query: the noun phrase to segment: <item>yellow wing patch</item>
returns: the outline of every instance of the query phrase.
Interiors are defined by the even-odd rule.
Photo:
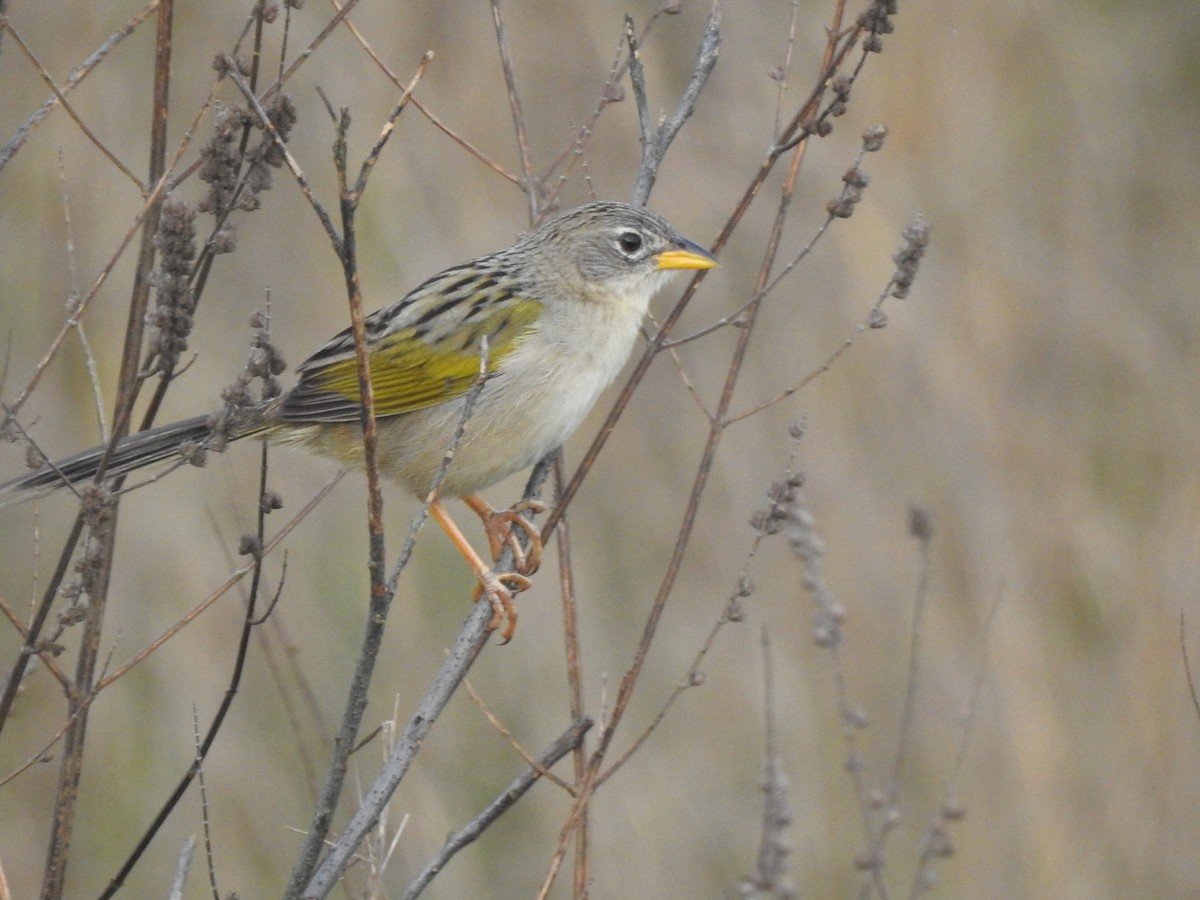
[[[381,337],[370,347],[369,356],[377,417],[398,415],[449,401],[467,392],[479,374],[481,339],[488,337],[488,371],[496,371],[536,320],[542,308],[540,303],[526,301],[506,304],[473,321],[464,322],[438,339],[438,348],[432,347],[416,325]],[[287,396],[281,410],[282,420],[292,422],[358,421],[361,403],[355,357],[348,353],[305,371],[299,384]]]

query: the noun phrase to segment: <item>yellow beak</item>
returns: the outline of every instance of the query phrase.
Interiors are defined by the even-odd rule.
[[[655,255],[654,259],[658,269],[707,269],[718,265],[717,260],[703,248],[689,241],[684,241],[683,246],[679,248],[665,251]]]

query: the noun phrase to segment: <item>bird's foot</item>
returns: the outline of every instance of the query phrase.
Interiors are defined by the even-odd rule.
[[[480,584],[474,598],[476,602],[486,596],[492,608],[493,614],[486,628],[489,633],[504,626],[501,635],[501,644],[506,644],[510,642],[515,633],[518,615],[514,600],[516,594],[528,589],[531,585],[530,580],[522,574],[516,572],[499,574],[487,569],[480,577]]]
[[[505,546],[511,547],[514,555],[514,566],[517,573],[523,575],[533,575],[539,567],[543,546],[539,529],[520,513],[530,511],[537,514],[545,511],[545,504],[535,500],[523,500],[507,510],[497,511],[475,494],[464,500],[482,521],[493,561],[498,560]],[[516,531],[523,531],[529,547],[523,547]]]

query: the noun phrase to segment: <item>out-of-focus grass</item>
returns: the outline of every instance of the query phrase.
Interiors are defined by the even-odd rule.
[[[889,304],[889,328],[872,334],[809,389],[728,433],[683,573],[627,728],[649,720],[719,613],[753,533],[746,523],[791,450],[786,425],[807,419],[801,460],[832,583],[849,612],[843,654],[852,697],[872,718],[863,734],[870,784],[887,786],[918,560],[904,523],[910,502],[930,508],[937,523],[917,720],[888,877],[906,886],[923,823],[939,806],[991,604],[1001,595],[972,746],[956,796],[968,815],[952,832],[957,855],[939,867],[946,896],[1172,897],[1196,894],[1200,730],[1185,689],[1177,637],[1181,610],[1195,623],[1200,499],[1197,118],[1194,5],[991,2],[971,6],[907,3],[830,139],[812,145],[801,177],[789,247],[807,240],[868,122],[888,123],[888,146],[865,163],[874,180],[860,209],[771,301],[737,397],[746,406],[768,397],[816,364],[852,330],[888,277],[900,229],[920,206],[935,240],[911,299]],[[811,896],[849,895],[861,842],[826,657],[810,641],[810,609],[795,565],[780,541],[763,551],[744,625],[729,628],[705,667],[706,678],[596,802],[592,876],[595,896],[711,896],[731,893],[757,852],[761,743],[760,625],[774,634],[781,755],[792,783],[794,880]],[[589,705],[599,711],[624,670],[676,530],[705,427],[667,359],[660,360],[572,512]],[[211,714],[231,663],[239,607],[231,596],[97,703],[69,883],[83,896],[102,885],[191,756],[191,704]],[[0,327],[10,338],[5,399],[22,383],[60,321],[69,282],[55,154],[63,148],[81,287],[88,287],[140,203],[59,111],[0,175]],[[208,410],[244,361],[248,317],[271,288],[276,338],[294,364],[346,321],[339,270],[293,182],[281,172],[261,211],[242,221],[239,252],[218,261],[192,341],[198,360],[171,396],[168,415]],[[374,178],[360,223],[367,302],[381,305],[438,268],[507,243],[525,224],[523,198],[408,111]],[[219,582],[247,517],[256,453],[241,448],[124,504],[107,639],[120,661]],[[788,8],[728,4],[721,62],[696,116],[668,161],[652,204],[700,242],[714,235],[766,147]],[[246,685],[206,772],[222,887],[250,897],[277,892],[311,805],[283,705],[257,652]],[[326,719],[340,710],[365,598],[362,485],[352,478],[292,537],[282,619]],[[418,96],[467,137],[515,168],[514,142],[487,9],[430,3],[363,5],[354,18],[403,77],[427,47],[437,52]],[[555,14],[512,5],[508,23],[537,162],[544,163],[588,112],[617,46],[622,6],[576,3]],[[393,807],[412,816],[390,875],[397,886],[522,765],[464,698],[442,720]],[[470,580],[431,530],[406,578],[368,721],[411,707],[466,610]],[[532,749],[558,733],[567,709],[550,559],[510,647],[488,649],[471,679]],[[353,109],[358,153],[367,148],[395,95],[346,35],[335,36],[290,88],[301,111],[294,152],[329,200],[328,127],[314,85]],[[528,896],[544,867],[566,803],[543,787],[438,880],[434,896]],[[136,172],[144,168],[152,40],[139,32],[71,98],[88,123]],[[31,893],[40,876],[53,763],[1,789],[0,856],[18,895]],[[46,580],[71,503],[51,499],[36,524],[30,506],[1,512],[0,591],[18,606]],[[13,23],[60,79],[133,10],[13,7]],[[54,364],[25,416],[49,450],[65,453],[95,441],[89,390],[76,347]],[[210,82],[209,58],[233,38],[246,4],[180,10],[172,104],[188,117]],[[735,239],[681,328],[690,331],[744,301],[770,217],[764,206]],[[611,109],[586,155],[597,195],[625,198],[638,154],[632,101]],[[654,100],[667,107],[689,69],[704,14],[692,6],[661,24],[644,51]],[[32,679],[0,747],[0,770],[9,771],[62,723],[55,685],[41,672]],[[106,390],[114,381],[131,266],[121,263],[86,320]],[[47,93],[7,37],[0,47],[0,136],[5,139]],[[161,893],[181,839],[200,826],[194,799],[175,816],[129,890]],[[328,465],[277,452],[272,477],[293,510],[330,474]],[[682,350],[690,374],[712,400],[729,335]],[[823,37],[820,18],[802,19],[793,86],[806,90]],[[389,494],[393,548],[414,505]],[[305,11],[293,47],[307,39],[319,15]],[[20,452],[7,451],[4,476],[21,469]],[[516,483],[488,492],[497,503],[516,495]],[[579,178],[566,191],[571,203],[588,195]],[[17,642],[5,629],[0,650],[9,660]],[[324,745],[304,722],[318,766]]]

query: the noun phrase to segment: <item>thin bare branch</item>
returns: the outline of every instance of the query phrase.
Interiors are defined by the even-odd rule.
[[[301,892],[288,891],[287,897],[298,896],[310,900],[327,896],[350,861],[357,847],[374,825],[382,809],[404,776],[424,739],[485,643],[493,613],[488,603],[477,603],[473,609],[450,652],[435,676],[425,696],[417,708],[387,762],[344,831]]]
[[[370,609],[335,748],[306,839],[289,881],[288,896],[295,896],[311,878],[342,791],[348,762],[366,708],[368,691],[400,573],[414,547],[417,529],[429,511],[487,375],[488,347],[485,337],[480,348],[480,373],[472,390],[467,394],[459,424],[444,457],[428,497],[412,527],[392,576],[387,578],[382,494],[377,455],[377,426],[360,280],[357,267],[355,214],[374,163],[392,131],[395,122],[431,57],[426,53],[410,85],[388,119],[374,148],[362,165],[357,183],[352,191],[347,183],[346,156],[346,133],[350,123],[347,109],[340,114],[334,148],[334,162],[339,185],[342,231],[340,259],[345,279],[354,341],[357,379],[362,404],[361,419],[364,458],[368,487],[367,516],[369,548]]]
[[[516,84],[515,72],[506,30],[500,8],[500,0],[491,0],[491,4],[497,45],[499,51],[521,164],[522,186],[526,194],[530,223],[538,222],[541,211],[541,202],[538,188],[533,177],[533,169],[526,124],[519,93]]]
[[[178,634],[192,621],[203,613],[237,584],[254,571],[254,564],[248,564],[233,571],[224,582],[198,603],[185,615],[118,667],[96,683],[96,692],[102,691],[152,654]],[[291,533],[321,502],[345,475],[345,471],[339,471],[332,476],[295,515],[268,540],[263,545],[260,556],[265,557],[276,550]]]
[[[333,759],[304,846],[292,871],[286,897],[320,898],[328,895],[360,844],[375,825],[387,803],[404,776],[421,743],[486,642],[493,614],[490,603],[477,603],[427,693],[351,821],[320,865],[316,866],[342,787],[349,758],[367,700],[367,691],[382,639],[388,604],[394,596],[399,577],[411,554],[420,525],[425,521],[489,373],[486,337],[480,349],[480,370],[474,386],[466,393],[462,414],[420,512],[413,520],[405,543],[382,594],[377,595],[372,572],[372,609],[355,669]]]
[[[29,378],[16,399],[9,404],[6,411],[9,416],[15,415],[32,395],[49,365],[57,355],[68,335],[72,333],[76,321],[81,318],[104,285],[147,218],[172,183],[170,176],[191,141],[196,124],[203,115],[215,94],[214,87],[172,156],[162,176],[157,182],[112,254],[101,269],[92,285],[72,308],[72,313],[61,326],[45,352],[35,365]]]
[[[14,28],[6,16],[4,21],[0,22],[52,92],[57,102],[67,113],[87,139],[143,194],[147,191],[147,185],[131,171],[88,126],[67,99],[64,90],[59,87],[48,71]]]
[[[42,763],[47,763],[53,759],[52,750],[63,738],[78,716],[82,714],[82,710],[91,702],[91,698],[86,698],[85,703],[80,703],[61,725],[56,733],[22,763],[17,766],[6,775],[0,778],[0,789],[16,779],[19,775],[36,765]]]
[[[784,58],[782,64],[771,71],[771,75],[778,83],[774,131],[777,135],[781,126],[784,100],[788,87],[788,78],[792,63],[795,47],[797,23],[800,7],[800,0],[792,0]]]
[[[858,203],[865,185],[865,177],[858,174],[865,154],[879,149],[882,138],[877,136],[882,126],[873,126],[868,132],[858,150],[851,167],[843,178],[843,186],[837,199],[829,204],[826,217],[816,229],[806,244],[768,281],[737,309],[694,333],[681,338],[662,342],[661,349],[670,349],[694,341],[731,324],[743,324],[746,311],[764,299],[778,287],[814,249],[838,218],[849,218],[844,213]],[[854,172],[853,183],[846,181]]]
[[[559,568],[559,585],[563,615],[563,627],[567,673],[568,707],[572,720],[579,721],[584,715],[582,646],[580,638],[569,522],[564,518],[556,532],[557,559]],[[574,873],[573,896],[585,897],[589,881],[590,837],[590,819],[586,806],[581,812],[574,836]],[[572,755],[574,785],[579,785],[586,777],[587,760],[585,743],[581,741],[574,749]],[[563,486],[562,458],[559,452],[553,465],[554,493],[557,499]],[[571,787],[572,795],[577,788]]]
[[[261,451],[263,460],[257,497],[257,521],[254,539],[248,546],[252,560],[252,579],[235,656],[226,689],[203,737],[198,743],[191,763],[148,827],[123,865],[101,896],[107,898],[116,894],[195,779],[203,777],[203,766],[239,691],[246,663],[251,635],[259,621],[256,608],[262,583],[263,548],[265,543],[265,518],[269,508],[266,502],[268,469],[267,464],[268,449],[265,443]],[[207,805],[201,783],[201,797],[206,826],[205,833],[214,896],[219,900],[211,858],[211,843],[207,823]]]
[[[504,738],[518,755],[530,766],[538,766],[537,762],[532,755],[520,742],[513,733],[490,707],[482,696],[474,687],[469,679],[464,679],[463,686],[472,700],[499,735]],[[569,794],[574,794],[574,788],[546,768],[540,774]]]
[[[803,388],[829,370],[857,341],[867,330],[885,328],[887,320],[882,308],[888,298],[897,296],[896,290],[907,290],[899,286],[899,280],[910,277],[898,268],[889,279],[865,317],[850,335],[818,366],[798,381],[771,398],[747,410],[730,416],[725,422],[730,425],[757,414],[763,410],[780,402]],[[917,264],[928,242],[928,226],[919,215],[904,233],[906,247],[898,253],[898,257],[912,250],[918,254],[916,258]]]
[[[932,867],[935,862],[948,856],[952,848],[949,842],[948,831],[952,824],[961,820],[966,814],[957,797],[958,786],[977,720],[979,706],[988,671],[988,657],[994,625],[1005,598],[1005,591],[1002,583],[989,610],[982,634],[980,660],[962,718],[962,731],[949,777],[945,781],[940,808],[932,819],[923,838],[918,868],[915,873],[909,895],[910,900],[930,891],[935,881]]]
[[[182,845],[177,858],[170,891],[168,895],[169,900],[183,900],[187,876],[191,864],[195,842],[195,835],[189,835]]]
[[[63,152],[60,146],[58,154],[58,171],[62,200],[65,231],[65,249],[69,282],[71,286],[71,295],[67,301],[68,315],[74,318],[76,331],[84,357],[85,366],[92,391],[99,432],[103,442],[110,438],[97,364],[82,320],[72,314],[81,294],[79,286],[79,275],[75,252],[74,229]]]
[[[1198,697],[1186,645],[1186,635],[1184,617],[1184,613],[1181,609],[1179,632],[1181,656],[1190,696],[1196,713],[1197,721],[1200,721],[1200,701]]]
[[[788,780],[784,772],[777,744],[776,705],[773,663],[768,628],[763,626],[761,640],[764,670],[765,756],[763,765],[762,788],[764,796],[762,831],[758,856],[753,877],[744,879],[739,890],[740,896],[748,898],[770,894],[780,900],[792,900],[797,893],[787,877],[787,858],[791,850],[786,831],[792,822],[792,813],[787,800]]]
[[[338,232],[331,217],[313,191],[300,166],[275,128],[260,101],[238,71],[236,59],[226,55],[227,74],[235,84],[258,116],[266,132],[270,135],[306,199],[312,207],[333,246],[335,253],[340,260],[344,259],[345,249],[343,245],[343,238]]]
[[[81,506],[81,517],[87,529],[91,559],[80,584],[87,597],[72,693],[68,699],[68,709],[78,711],[65,735],[45,865],[42,895],[47,898],[62,896],[74,829],[90,708],[78,699],[93,696],[115,546],[118,498],[93,487],[92,496]],[[147,210],[131,296],[129,316],[122,353],[111,436],[96,479],[98,484],[118,442],[127,432],[138,385],[138,364],[155,249],[154,235],[159,219],[159,206],[156,202]],[[174,0],[161,0],[158,10],[154,66],[154,86],[149,144],[149,172],[146,184],[162,183],[166,170],[166,134]],[[39,69],[73,119],[91,137],[44,69]],[[136,177],[135,182],[143,192],[145,187]]]
[[[705,30],[697,55],[697,61],[690,79],[672,113],[655,129],[651,129],[644,82],[637,54],[637,44],[633,32],[633,23],[631,17],[626,16],[626,34],[630,50],[629,62],[631,79],[638,106],[641,135],[642,158],[632,195],[632,202],[637,205],[645,205],[653,188],[659,169],[668,150],[683,125],[692,115],[700,95],[716,64],[721,40],[720,28],[721,14],[720,0],[713,0]]]
[[[636,363],[634,369],[581,461],[564,488],[559,501],[548,517],[542,529],[543,543],[548,540],[606,443],[632,397],[674,326],[685,311],[696,291],[710,270],[701,270],[695,274],[676,303],[665,318],[660,329]],[[762,183],[778,158],[777,154],[765,161],[712,248],[712,252],[716,255],[745,213]],[[702,58],[697,60],[697,70],[711,64]],[[695,71],[689,82],[689,88],[698,80]],[[708,30],[702,48],[708,44]],[[715,65],[715,45],[711,59]],[[714,16],[710,13],[710,26]]]
[[[112,51],[122,41],[136,30],[158,7],[159,0],[152,0],[138,11],[116,32],[103,43],[77,68],[71,72],[61,88],[61,95],[67,95],[94,70]],[[4,167],[19,150],[39,123],[48,116],[59,103],[59,94],[55,93],[42,104],[17,130],[14,134],[0,149],[0,170]],[[7,26],[7,17],[0,17],[0,37]]]
[[[867,715],[851,703],[841,650],[845,609],[837,599],[825,575],[824,544],[815,529],[813,517],[805,507],[803,495],[797,484],[786,507],[788,538],[793,552],[804,566],[804,588],[812,598],[814,609],[814,642],[828,653],[835,694],[835,703],[842,726],[846,753],[845,769],[851,780],[867,846],[856,858],[856,866],[866,873],[878,895],[885,898],[890,896],[883,874],[883,860],[878,852],[878,831],[864,771],[865,765],[859,745],[859,734],[867,724]]]
[[[878,854],[884,854],[888,837],[902,815],[898,806],[900,790],[910,745],[910,736],[915,723],[917,698],[920,690],[920,658],[921,642],[925,629],[924,621],[929,599],[929,584],[931,563],[930,552],[933,536],[932,520],[928,511],[913,507],[910,511],[910,533],[918,542],[918,578],[913,597],[913,613],[909,636],[909,650],[905,684],[904,700],[897,727],[896,743],[878,843]]]
[[[319,47],[358,4],[361,0],[348,0],[345,5],[337,9],[336,13],[322,29],[287,68],[277,82],[270,87],[262,99],[266,101],[277,91],[294,75],[296,71],[308,61]]]
[[[367,180],[395,127],[397,119],[409,103],[418,83],[434,57],[433,51],[426,51],[408,85],[404,86],[401,97],[389,115],[375,143],[362,164],[358,178],[349,193],[355,203],[365,190]]]
[[[742,622],[745,616],[743,600],[753,592],[751,568],[766,538],[779,532],[776,524],[786,518],[785,504],[791,495],[786,490],[799,484],[799,475],[796,469],[798,451],[794,450],[787,463],[782,480],[768,492],[770,503],[767,509],[756,513],[751,521],[754,526],[754,536],[734,583],[723,603],[722,609],[684,674],[663,703],[654,718],[624,753],[608,766],[596,784],[601,784],[617,772],[639,749],[655,731],[685,691],[704,684],[702,665],[726,625]],[[798,443],[803,433],[803,426],[795,425],[791,429],[793,439]]]
[[[406,890],[403,900],[415,900],[436,875],[457,852],[476,840],[490,824],[517,802],[529,788],[561,758],[580,744],[593,723],[586,717],[577,720],[472,821],[449,837],[439,854],[428,864]]]
[[[194,750],[194,762],[196,766],[196,777],[200,799],[200,807],[205,848],[206,868],[214,900],[220,900],[217,877],[206,783],[203,764],[204,758],[199,723],[198,709],[193,704],[192,715]],[[189,858],[190,856],[190,843],[194,841],[194,835],[189,841]]]
[[[408,101],[436,128],[498,175],[516,185],[521,185],[521,178],[509,172],[445,123],[417,98],[413,95]],[[391,69],[352,21],[345,19],[344,24],[373,62],[395,87],[403,93],[406,89],[395,72]],[[337,0],[329,0],[336,11],[342,9]]]

